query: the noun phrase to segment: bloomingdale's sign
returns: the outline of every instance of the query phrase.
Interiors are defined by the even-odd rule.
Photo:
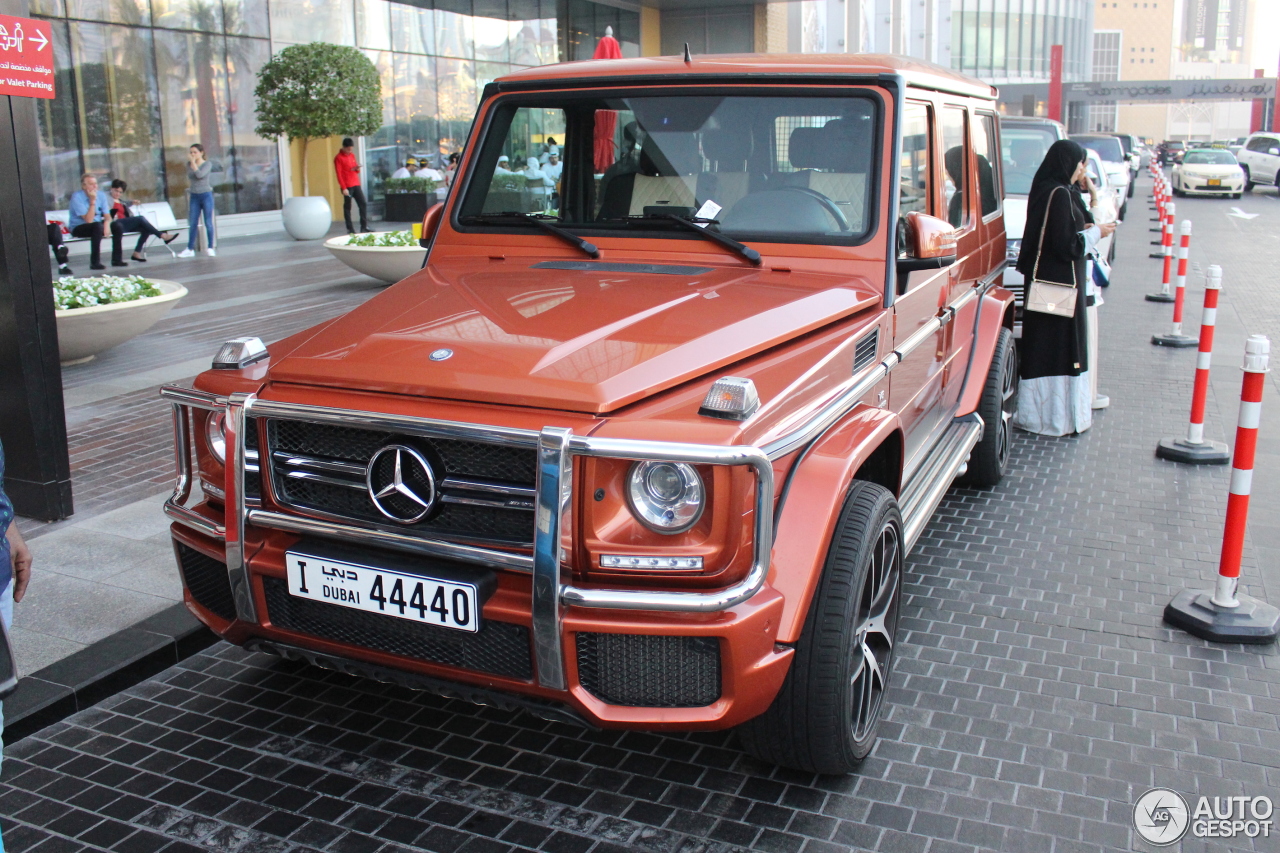
[[[1123,81],[1099,81],[1064,84],[1064,100],[1086,102],[1211,101],[1271,99],[1276,96],[1277,78],[1243,78],[1239,79]]]

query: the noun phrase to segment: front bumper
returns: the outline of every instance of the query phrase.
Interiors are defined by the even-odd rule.
[[[172,387],[162,392],[173,404],[180,479],[164,510],[170,516],[189,608],[219,635],[238,644],[300,649],[322,660],[345,660],[417,676],[423,684],[450,683],[523,696],[531,702],[557,704],[596,726],[686,729],[729,727],[764,712],[781,686],[793,650],[774,645],[783,596],[764,584],[772,548],[773,471],[768,457],[758,449],[588,438],[555,427],[529,433],[405,417],[349,412],[258,400],[254,395],[237,394],[226,398]],[[246,504],[246,419],[272,417],[334,423],[355,417],[360,423],[426,436],[476,434],[527,443],[538,450],[537,507],[533,555],[423,540],[353,524],[337,524]],[[584,456],[672,460],[704,465],[749,466],[755,481],[752,566],[738,584],[708,592],[608,589],[573,585],[560,560],[572,513],[573,459]],[[498,575],[498,590],[485,602],[481,617],[505,637],[494,639],[505,663],[476,665],[491,652],[462,646],[467,637],[405,637],[377,626],[362,634],[351,628],[343,608],[306,615],[311,621],[286,615],[284,551],[304,537],[319,537],[418,555],[422,560],[461,561],[484,566]],[[222,510],[206,502],[190,505],[192,409],[225,410],[227,446],[226,502]],[[622,666],[631,663],[658,680],[684,677],[673,661],[693,661],[707,679],[713,653],[719,681],[713,696],[703,683],[692,690],[702,704],[623,704],[610,698],[649,694],[629,689]],[[584,653],[595,669],[584,676]],[[264,465],[263,490],[270,486]]]
[[[1202,195],[1215,195],[1239,193],[1243,191],[1244,178],[1232,179],[1220,179],[1220,185],[1208,185],[1208,179],[1180,176],[1179,181],[1179,188],[1183,193]]]

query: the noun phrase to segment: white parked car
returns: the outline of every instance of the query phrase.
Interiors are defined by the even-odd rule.
[[[1233,198],[1239,198],[1245,187],[1246,181],[1245,173],[1232,153],[1225,149],[1201,148],[1187,151],[1182,161],[1173,167],[1171,179],[1173,195],[1229,195]]]
[[[1123,149],[1121,142],[1115,136],[1104,134],[1089,134],[1085,135],[1074,135],[1070,138],[1087,148],[1096,152],[1101,159],[1111,186],[1119,189],[1122,201],[1119,208],[1119,218],[1123,220],[1127,211],[1127,200],[1130,181],[1130,162]]]
[[[1260,133],[1251,134],[1239,152],[1238,158],[1245,175],[1244,191],[1251,191],[1255,185],[1274,184],[1280,187],[1280,133]]]

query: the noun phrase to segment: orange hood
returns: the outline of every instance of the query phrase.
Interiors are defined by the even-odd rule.
[[[647,271],[639,264],[623,270],[546,268],[517,263],[462,261],[435,263],[336,320],[270,366],[271,381],[602,414],[707,373],[855,313],[880,301],[877,291],[866,278],[731,267],[703,267],[673,275]],[[430,357],[442,349],[453,353],[441,361]]]

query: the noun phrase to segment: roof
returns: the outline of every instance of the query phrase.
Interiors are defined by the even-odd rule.
[[[659,79],[665,82],[697,82],[699,78],[740,78],[744,82],[773,78],[818,77],[830,78],[878,76],[885,74],[901,74],[908,84],[969,96],[994,99],[997,91],[989,84],[941,66],[904,56],[877,54],[707,54],[694,56],[688,64],[679,57],[654,57],[566,62],[521,70],[497,79],[500,88],[538,88],[539,83],[557,81],[589,84],[637,81],[642,78]]]

